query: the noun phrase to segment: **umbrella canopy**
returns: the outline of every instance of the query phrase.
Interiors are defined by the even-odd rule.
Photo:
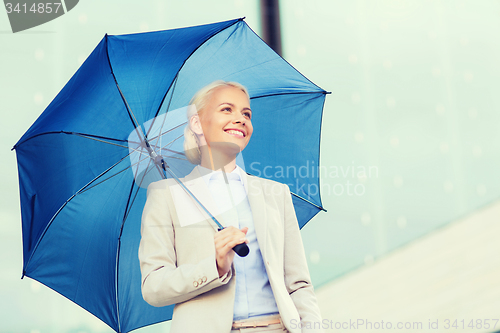
[[[182,133],[176,136],[174,130],[187,119],[170,124],[168,114],[184,108],[197,90],[215,80],[235,81],[247,86],[251,98],[253,137],[243,153],[245,170],[252,174],[286,183],[290,186],[299,223],[301,227],[321,209],[318,174],[320,131],[323,105],[326,92],[307,79],[267,46],[241,19],[174,30],[116,36],[106,35],[77,72],[15,146],[18,163],[21,201],[24,263],[23,274],[41,282],[91,312],[118,332],[125,332],[171,318],[173,307],[153,308],[142,299],[138,251],[142,210],[146,199],[146,191],[141,181],[150,182],[149,177],[139,177],[141,158],[134,157],[134,152],[144,148],[140,140],[153,142],[153,150],[161,155],[167,150],[182,157]],[[176,140],[160,139],[165,132],[175,136]]]

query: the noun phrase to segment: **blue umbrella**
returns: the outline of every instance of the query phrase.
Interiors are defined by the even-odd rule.
[[[150,157],[161,156],[183,176],[187,173],[181,147],[182,134],[177,131],[186,120],[178,116],[198,89],[217,79],[240,82],[248,88],[253,114],[254,133],[240,160],[248,173],[286,183],[290,186],[300,228],[322,209],[318,174],[321,119],[326,92],[307,79],[267,46],[241,19],[207,25],[148,33],[113,36],[106,35],[88,58],[62,90],[14,147],[18,159],[23,235],[23,274],[48,286],[92,313],[118,332],[126,332],[171,318],[173,307],[153,308],[142,299],[138,251],[142,210],[146,199],[145,185],[157,178],[160,173]]]

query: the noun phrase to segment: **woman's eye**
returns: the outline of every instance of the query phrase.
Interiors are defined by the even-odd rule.
[[[250,119],[251,117],[251,113],[247,112],[243,114],[245,115],[244,116]]]
[[[227,107],[228,108],[223,108],[223,111],[231,112],[231,108]]]

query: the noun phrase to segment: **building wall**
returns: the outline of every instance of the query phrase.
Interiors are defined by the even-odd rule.
[[[347,274],[316,290],[324,321],[322,325],[332,331],[379,332],[385,330],[408,332],[426,331],[439,332],[492,332],[500,330],[500,316],[500,200],[447,225],[399,249],[369,265]],[[343,329],[338,330],[343,323]]]

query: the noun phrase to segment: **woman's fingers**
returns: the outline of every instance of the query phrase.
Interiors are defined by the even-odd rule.
[[[234,251],[231,249],[235,246],[242,243],[248,243],[248,239],[245,237],[248,230],[248,227],[243,228],[240,230],[236,228],[231,226],[220,231],[215,234],[214,238],[216,250],[216,254],[217,268],[220,276],[221,276],[228,272],[234,257]]]
[[[220,245],[220,247],[226,247],[230,246],[231,250],[235,245],[242,243],[249,243],[246,237],[246,233],[248,230],[247,226],[240,230],[236,228],[231,226],[224,229],[216,233],[214,239],[215,239],[216,245]]]
[[[224,236],[220,237],[215,240],[216,249],[219,255],[226,255],[226,254],[231,252],[233,247],[239,244],[248,242],[246,238],[245,237],[241,237],[241,235],[231,235],[227,236]]]

